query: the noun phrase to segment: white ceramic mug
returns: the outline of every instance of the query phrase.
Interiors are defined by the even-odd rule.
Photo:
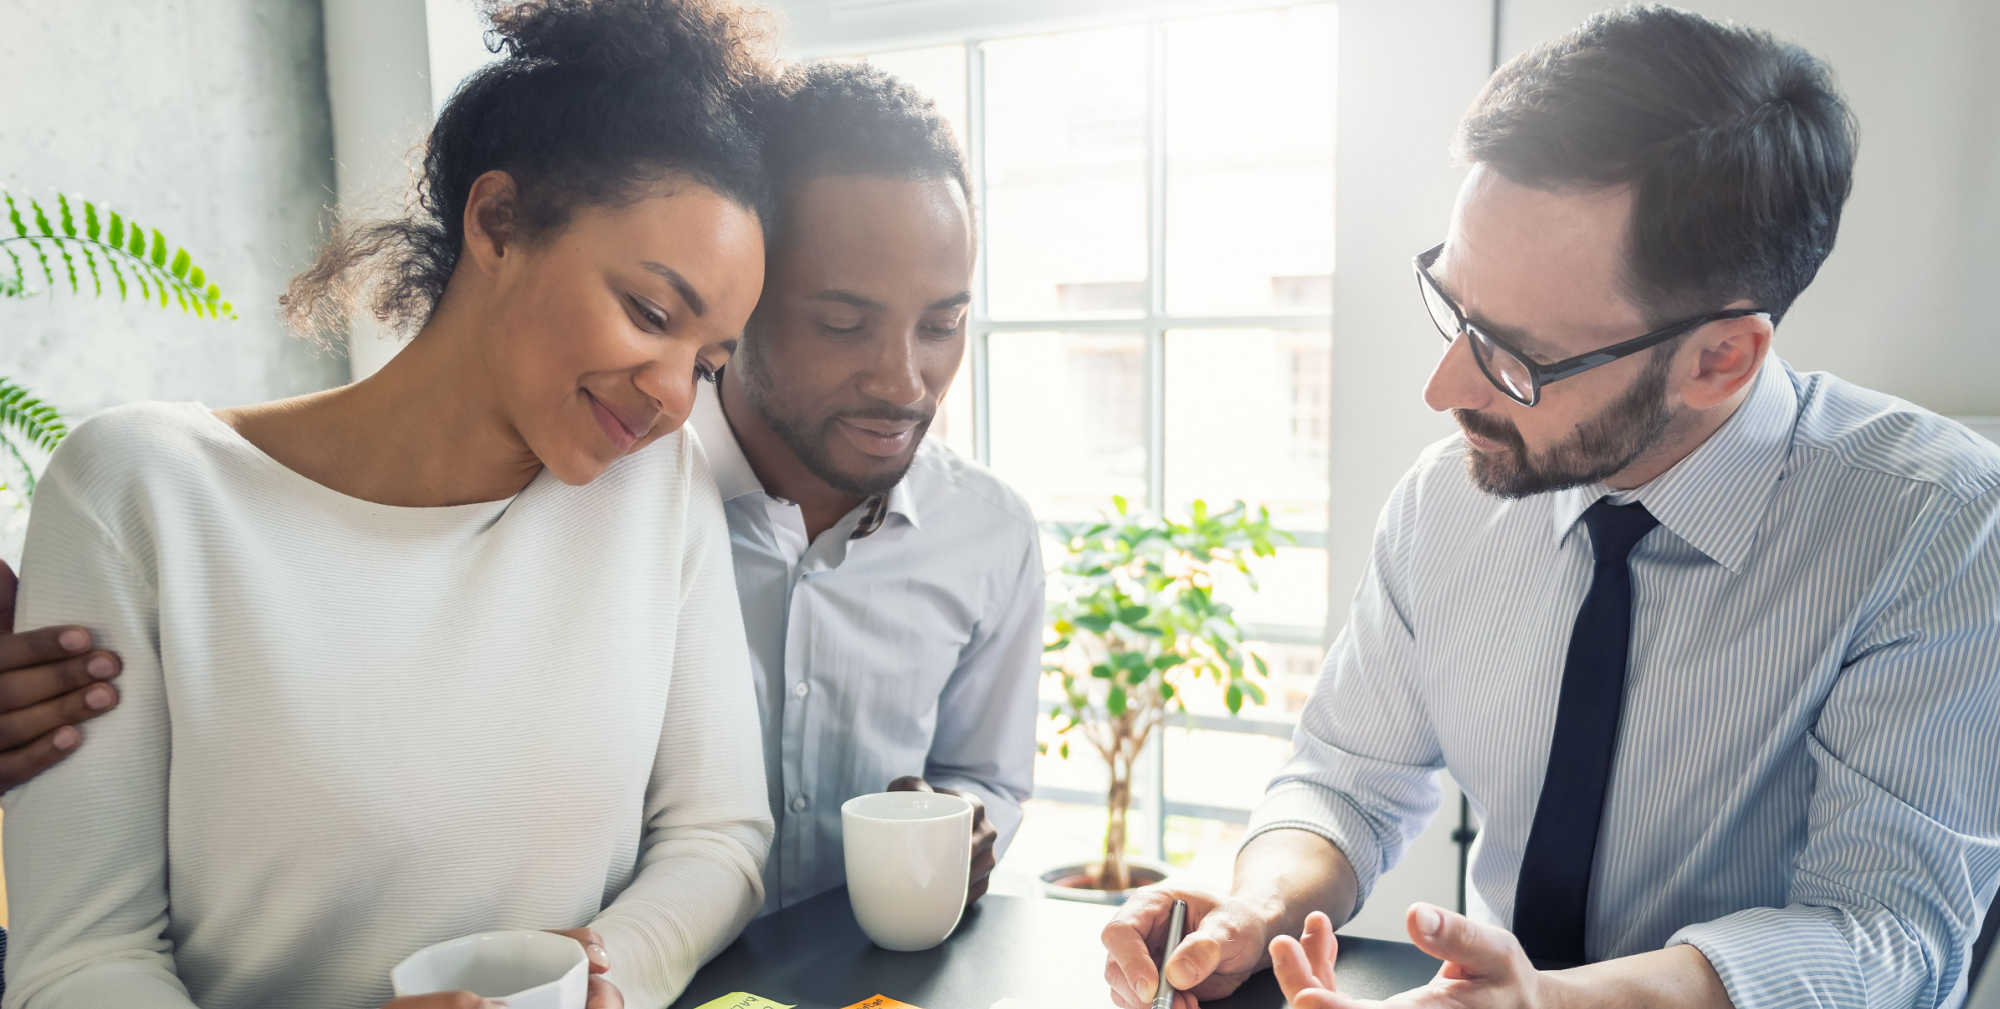
[[[509,1009],[583,1009],[587,998],[589,962],[583,946],[572,938],[547,932],[521,930],[480,933],[432,945],[409,956],[391,971],[391,981],[396,997],[462,990],[508,1003]]]
[[[901,791],[860,795],[842,804],[843,846],[850,904],[862,929],[878,946],[897,952],[932,948],[949,937],[960,920],[968,891],[972,814],[972,804],[962,797],[931,792]]]

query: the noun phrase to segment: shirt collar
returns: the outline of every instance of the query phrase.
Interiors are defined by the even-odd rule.
[[[695,432],[706,452],[712,474],[724,502],[750,494],[763,492],[764,488],[751,467],[722,410],[717,384],[713,382],[700,382],[698,386],[694,406],[687,423]]]
[[[1791,370],[1774,354],[1767,357],[1749,395],[1735,413],[1709,438],[1667,472],[1631,491],[1615,492],[1601,483],[1557,491],[1553,506],[1554,532],[1559,544],[1591,504],[1606,496],[1642,503],[1667,529],[1733,573],[1740,573],[1788,454],[1799,405]]]
[[[704,447],[714,479],[725,502],[754,493],[767,493],[751,466],[722,408],[717,382],[700,382],[692,411],[687,422]],[[863,538],[877,531],[891,514],[900,515],[913,526],[919,525],[916,498],[911,485],[921,458],[912,464],[912,471],[887,492],[864,501],[860,508],[862,515],[851,538]]]

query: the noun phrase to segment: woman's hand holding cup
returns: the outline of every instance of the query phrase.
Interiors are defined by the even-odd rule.
[[[625,1009],[623,994],[604,975],[610,968],[610,959],[599,935],[589,927],[545,932],[491,932],[440,943],[412,955],[391,973],[395,989],[408,993],[389,1002],[382,1009],[496,1009],[509,1005],[509,999],[525,999],[537,1009]],[[515,993],[497,1000],[468,990],[431,991],[458,986]],[[581,945],[581,958],[573,945],[565,955],[564,945],[548,938],[553,934]]]

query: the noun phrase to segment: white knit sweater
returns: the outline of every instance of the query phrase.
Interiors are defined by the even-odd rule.
[[[86,744],[65,763],[5,796],[5,869],[12,912],[5,1009],[369,1009],[389,999],[388,971],[402,956],[436,941],[486,929],[595,927],[605,937],[616,981],[633,1009],[664,1006],[758,909],[770,831],[755,708],[722,508],[695,441],[679,433],[619,462],[587,487],[568,487],[545,472],[510,500],[441,508],[393,508],[344,496],[276,463],[199,405],[146,405],[117,409],[77,428],[54,458],[36,496],[23,566],[20,626],[82,623],[125,659],[121,707],[84,727]]]

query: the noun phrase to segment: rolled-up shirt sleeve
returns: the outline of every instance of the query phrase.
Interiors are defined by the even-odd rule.
[[[1353,867],[1358,886],[1358,906],[1437,810],[1443,756],[1418,688],[1417,639],[1401,581],[1404,529],[1409,529],[1415,503],[1414,469],[1392,493],[1377,524],[1370,562],[1352,605],[1349,621],[1333,645],[1294,735],[1294,755],[1279,771],[1251,819],[1244,843],[1272,829],[1303,829],[1325,838],[1343,853]]]
[[[997,833],[996,855],[1004,854],[1022,821],[1022,804],[1032,794],[1038,686],[1042,672],[1045,581],[1039,544],[1032,524],[1026,525],[1021,556],[1013,569],[995,577],[986,618],[970,640],[940,698],[937,730],[926,760],[925,779],[935,787],[972,792],[980,798]]]
[[[1995,741],[2000,738],[2000,491],[1991,491],[1954,511],[1906,567],[1902,582],[1857,637],[1807,742],[1817,781],[1810,801],[1806,843],[1793,864],[1786,906],[1752,908],[1679,930],[1668,943],[1693,945],[1710,961],[1737,1007],[1932,1007],[1952,1004],[1963,995],[1971,945],[2000,879],[2000,789],[1995,786]]]

